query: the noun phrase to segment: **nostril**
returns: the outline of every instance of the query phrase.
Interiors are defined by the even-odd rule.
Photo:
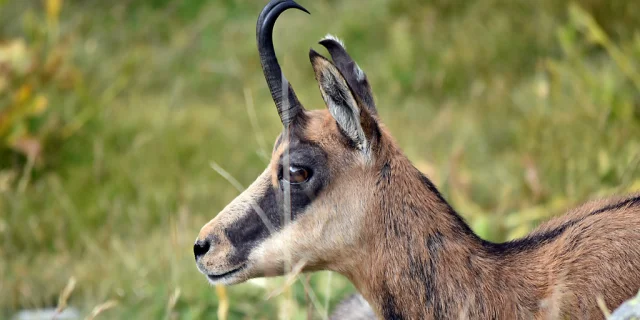
[[[210,242],[207,240],[199,240],[195,242],[194,247],[194,255],[196,260],[202,256],[203,255],[207,253],[210,247]]]

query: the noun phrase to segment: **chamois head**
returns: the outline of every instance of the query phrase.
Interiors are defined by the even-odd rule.
[[[257,25],[257,42],[263,71],[284,128],[275,142],[270,163],[254,183],[202,228],[194,246],[194,252],[198,268],[212,283],[235,284],[254,277],[280,275],[287,272],[292,264],[302,264],[305,271],[328,269],[340,271],[343,267],[335,261],[348,261],[365,241],[367,231],[363,221],[374,196],[373,190],[377,179],[376,159],[383,148],[383,132],[378,121],[372,93],[365,74],[346,52],[343,44],[336,38],[328,36],[319,42],[331,53],[332,62],[311,49],[309,56],[326,108],[319,110],[306,110],[299,101],[293,89],[282,73],[273,48],[272,31],[277,17],[284,11],[291,8],[307,11],[292,0],[273,0],[265,7],[259,17]]]

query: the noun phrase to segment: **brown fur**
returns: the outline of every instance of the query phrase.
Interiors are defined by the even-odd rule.
[[[257,276],[285,274],[295,265],[304,265],[303,271],[334,270],[350,278],[381,319],[603,319],[596,302],[600,297],[609,308],[616,307],[640,289],[640,194],[590,202],[542,225],[524,239],[502,244],[489,243],[476,236],[427,179],[406,158],[377,117],[374,105],[364,105],[360,96],[353,96],[353,85],[363,86],[357,91],[371,99],[368,84],[351,75],[349,84],[342,76],[342,72],[362,72],[337,69],[331,62],[312,51],[310,57],[328,110],[302,111],[287,126],[275,146],[270,165],[252,186],[201,229],[195,248],[197,265],[212,283],[235,284]],[[256,215],[255,204],[286,188],[279,171],[289,169],[281,159],[283,153],[300,153],[300,141],[321,149],[326,157],[326,167],[318,168],[316,174],[325,173],[328,183],[316,194],[309,194],[309,201],[301,203],[295,218],[285,211],[286,220],[263,238],[244,240],[237,235],[253,236],[251,229],[261,222],[251,215]],[[350,58],[336,46],[332,48],[343,61],[350,62]],[[266,210],[281,206],[272,201]],[[246,230],[237,229],[243,223],[248,224]],[[358,125],[352,122],[354,116],[359,118]]]
[[[499,319],[551,319],[562,318],[599,319],[603,317],[595,300],[601,296],[608,307],[615,308],[640,288],[640,201],[631,206],[615,207],[599,214],[589,214],[602,208],[614,206],[632,197],[616,198],[590,202],[540,226],[528,237],[533,237],[576,221],[548,243],[536,244],[531,249],[498,252],[472,234],[464,232],[456,215],[441,197],[425,184],[418,172],[401,152],[384,128],[375,162],[367,164],[343,146],[339,130],[327,111],[309,111],[304,137],[326,149],[331,164],[332,176],[338,177],[301,219],[293,223],[288,239],[310,239],[297,247],[281,239],[270,246],[265,246],[264,261],[281,260],[285,249],[290,249],[292,264],[305,258],[308,262],[307,270],[331,269],[347,275],[382,318],[394,318],[387,312],[399,312],[393,316],[404,319],[494,318]],[[357,199],[367,204],[359,217],[352,208],[339,213],[328,208],[334,204],[344,204]],[[352,230],[357,222],[365,232],[348,232],[336,223]],[[286,142],[274,151],[274,160],[286,149]],[[325,225],[325,230],[312,230],[320,225]],[[272,183],[278,180],[271,169]],[[206,234],[211,226],[206,226],[202,232]],[[435,242],[429,247],[429,239]]]
[[[404,319],[431,319],[464,317],[471,319],[550,319],[563,318],[598,319],[603,318],[595,300],[601,296],[608,307],[613,308],[634,294],[640,287],[640,269],[637,265],[640,260],[640,199],[631,206],[615,207],[599,214],[589,214],[599,209],[613,206],[635,196],[591,202],[541,226],[528,237],[534,237],[573,221],[561,234],[547,243],[539,244],[530,249],[497,253],[476,237],[460,230],[459,222],[434,192],[423,186],[412,165],[391,145],[385,146],[385,156],[377,158],[376,168],[389,164],[391,168],[391,178],[386,185],[368,185],[378,194],[374,197],[382,200],[382,205],[377,205],[369,210],[371,218],[366,220],[369,239],[365,255],[356,258],[360,266],[371,266],[370,268],[354,267],[347,275],[382,317],[390,318],[389,309],[393,309]],[[432,274],[431,284],[421,283],[419,273]],[[424,243],[438,234],[435,252]],[[422,266],[422,270],[414,273],[411,261]],[[424,294],[425,285],[433,288]]]

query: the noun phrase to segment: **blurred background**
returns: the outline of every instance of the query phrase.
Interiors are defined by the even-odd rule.
[[[194,265],[191,246],[200,228],[240,192],[211,166],[218,165],[245,187],[266,167],[273,141],[282,128],[261,71],[255,44],[255,20],[267,0],[0,0],[0,318],[10,318],[21,310],[44,308],[74,308],[81,318],[130,319],[319,319],[353,288],[342,276],[326,272],[302,277],[289,286],[287,279],[256,280],[226,289],[210,287]],[[324,53],[316,42],[328,32],[339,36],[372,82],[381,117],[411,160],[427,174],[481,236],[497,242],[522,236],[541,221],[589,199],[640,190],[640,1],[585,0],[574,2],[550,0],[509,0],[449,1],[381,0],[361,1],[299,0],[313,15],[290,10],[276,24],[274,43],[285,73],[307,108],[324,108],[307,55],[310,46]]]

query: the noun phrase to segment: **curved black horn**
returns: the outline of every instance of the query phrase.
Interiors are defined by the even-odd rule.
[[[276,105],[282,123],[286,126],[295,118],[299,111],[303,109],[293,89],[283,74],[275,53],[272,38],[273,27],[279,15],[287,9],[294,8],[309,13],[306,9],[299,5],[294,0],[272,0],[265,6],[258,19],[256,29],[256,35],[262,68],[273,99]]]

